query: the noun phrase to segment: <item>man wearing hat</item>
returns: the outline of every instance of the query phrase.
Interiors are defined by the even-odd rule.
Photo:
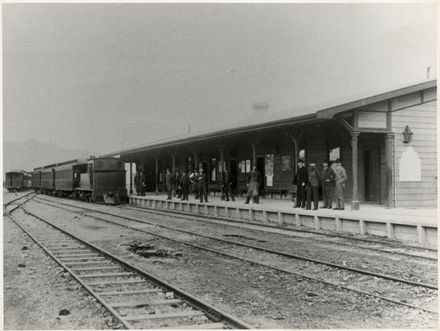
[[[346,170],[342,167],[340,159],[337,159],[335,162],[336,166],[335,171],[334,170],[336,177],[335,194],[336,206],[333,210],[343,210],[344,208],[344,200],[343,191],[345,187],[345,182],[347,178]]]
[[[257,169],[256,165],[253,165],[252,170],[248,175],[247,182],[248,189],[247,194],[247,198],[245,204],[248,204],[251,198],[252,198],[252,202],[258,204],[259,202],[259,189],[261,181],[261,177],[260,173]]]
[[[295,208],[305,208],[306,194],[305,190],[307,185],[308,179],[307,169],[305,167],[304,162],[301,158],[298,162],[298,168],[293,180],[293,185],[296,185],[296,203]]]
[[[316,210],[318,209],[318,193],[321,180],[321,177],[319,172],[317,168],[316,167],[316,163],[313,159],[310,163],[310,165],[308,173],[308,182],[306,190],[307,194],[307,198],[306,209],[309,210],[311,209],[311,201],[313,198],[313,209]]]
[[[336,175],[332,168],[330,167],[329,166],[329,162],[324,160],[323,164],[322,181],[323,202],[323,206],[320,208],[332,208],[332,202],[334,191]]]
[[[230,196],[232,201],[236,201],[235,200],[232,188],[233,182],[233,178],[232,176],[226,168],[223,175],[223,187],[225,195],[225,200],[228,201],[229,201],[229,196]]]

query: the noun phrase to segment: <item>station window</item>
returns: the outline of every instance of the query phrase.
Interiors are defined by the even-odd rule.
[[[211,164],[210,171],[211,169],[210,177],[210,181],[212,182],[216,182],[217,180],[217,162],[216,158],[212,158],[211,160]]]
[[[329,161],[332,162],[336,161],[337,159],[341,159],[340,151],[340,147],[333,147],[335,148],[330,148],[329,153]]]
[[[300,160],[304,160],[302,161],[306,162],[305,157],[306,152],[305,149],[301,149],[299,152],[298,157],[298,161]]]

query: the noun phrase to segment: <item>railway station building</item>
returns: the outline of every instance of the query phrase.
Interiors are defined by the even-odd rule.
[[[202,167],[208,175],[210,192],[221,192],[222,173],[226,167],[237,180],[237,190],[245,193],[247,175],[251,169],[251,165],[255,164],[264,177],[264,192],[267,197],[282,198],[295,194],[295,187],[292,182],[299,158],[305,160],[307,167],[310,160],[315,160],[320,168],[324,160],[334,161],[340,158],[348,176],[345,188],[345,197],[355,211],[364,203],[382,205],[388,207],[436,208],[437,201],[437,80],[431,80],[325,108],[315,110],[305,115],[279,119],[160,142],[117,152],[107,155],[117,156],[134,165],[130,170],[139,167],[143,170],[146,191],[165,192],[165,172],[167,168],[174,172],[178,169],[184,171]]]

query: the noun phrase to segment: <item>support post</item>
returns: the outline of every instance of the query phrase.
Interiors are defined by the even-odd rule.
[[[172,179],[172,195],[175,196],[176,196],[176,188],[174,184],[175,184],[176,172],[176,160],[175,153],[172,153]]]
[[[387,207],[392,208],[394,205],[394,193],[393,189],[394,185],[393,166],[393,155],[394,133],[387,133],[385,136],[385,150],[386,172],[385,176],[386,182],[386,191],[387,203]]]
[[[221,200],[225,200],[225,193],[222,183],[223,185],[223,178],[225,170],[224,167],[224,159],[223,148],[221,147],[219,148],[220,156],[220,160],[221,168],[220,175],[221,191]]]
[[[130,170],[129,168],[130,172],[129,170],[130,180],[130,194],[133,194],[133,183],[132,168],[132,162],[130,162]]]
[[[351,209],[354,210],[359,210],[358,186],[358,143],[359,131],[352,131],[354,132],[351,132],[352,162],[352,173],[353,177],[352,190],[352,194]]]
[[[252,149],[252,166],[255,165],[256,165],[256,146],[253,142],[251,145]]]
[[[197,152],[196,151],[193,153],[194,157],[194,170],[199,169],[198,158]]]
[[[154,157],[155,161],[155,180],[156,178],[155,183],[155,193],[157,194],[159,192],[158,187],[158,180],[159,172],[158,157],[156,156]]]

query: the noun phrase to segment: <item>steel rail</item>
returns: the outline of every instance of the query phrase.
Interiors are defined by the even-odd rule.
[[[182,215],[201,218],[205,218],[233,223],[240,223],[258,226],[261,227],[273,228],[287,231],[288,232],[299,232],[315,234],[330,237],[343,238],[348,240],[359,241],[368,243],[379,244],[394,246],[398,248],[404,248],[430,251],[437,252],[437,248],[426,247],[414,245],[409,245],[397,242],[389,241],[385,241],[374,239],[352,237],[347,235],[323,232],[310,229],[293,229],[283,228],[275,225],[265,224],[244,220],[239,221],[233,218],[228,218],[219,216],[207,215],[195,215],[189,212],[174,210],[160,210],[149,207],[135,207],[130,205],[130,206],[117,207],[120,209],[132,209],[139,210],[146,209],[150,212],[154,213],[173,214]],[[374,248],[359,246],[354,246],[361,248],[375,250]],[[306,238],[309,239],[320,241],[320,239],[312,238]],[[339,243],[334,244],[347,245],[351,244]],[[405,254],[396,252],[395,254]],[[420,257],[415,255],[409,255],[411,256]]]
[[[228,218],[219,216],[207,215],[198,215],[187,212],[175,210],[160,210],[149,207],[137,207],[129,205],[122,206],[114,206],[119,209],[137,210],[146,213],[151,213],[161,215],[179,215],[181,218],[186,219],[195,220],[201,222],[207,222],[207,219],[231,223],[230,226],[243,227],[242,225],[250,225],[265,228],[280,230],[287,232],[289,232],[288,236],[299,238],[305,238],[291,233],[296,232],[308,233],[328,237],[341,238],[353,241],[365,242],[371,244],[377,244],[393,246],[397,248],[421,250],[427,251],[438,252],[436,248],[418,246],[414,245],[409,245],[397,242],[389,241],[384,241],[375,239],[361,238],[353,237],[341,234],[328,233],[320,231],[303,229],[295,229],[285,228],[275,225],[258,223],[245,220],[237,220],[233,218]],[[428,257],[412,254],[400,252],[392,252],[370,247],[360,246],[353,244],[337,242],[315,238],[307,238],[307,239],[319,242],[324,242],[336,245],[341,245],[369,250],[382,252],[395,255],[399,255],[432,260],[438,261],[438,259],[434,257]],[[64,202],[56,202],[62,204],[73,207],[76,207]],[[55,201],[38,197],[39,199],[51,202]],[[254,230],[264,232],[264,230],[258,229],[252,229]],[[77,207],[78,208],[82,208],[86,209],[86,207]]]
[[[162,216],[177,215],[181,214],[186,216],[180,216],[180,218],[191,221],[206,222],[217,224],[216,222],[236,223],[234,224],[227,224],[230,226],[262,232],[267,232],[266,230],[255,228],[248,228],[246,225],[261,227],[271,228],[287,232],[308,232],[325,236],[329,236],[353,240],[363,241],[368,240],[368,243],[380,243],[383,245],[387,245],[388,243],[384,241],[380,241],[370,242],[370,239],[358,238],[352,238],[347,236],[332,234],[328,234],[310,230],[298,229],[300,230],[282,228],[274,225],[251,222],[246,221],[244,222],[208,215],[210,216],[200,215],[194,215],[190,218],[187,213],[178,211],[160,211],[156,209],[128,206],[119,207],[119,205],[117,208],[122,210],[126,209],[139,211],[145,213],[157,214]],[[294,238],[305,239],[321,243],[326,243],[336,245],[359,248],[365,250],[369,250],[394,255],[399,255],[435,261],[437,261],[438,257],[425,256],[401,252],[395,252],[373,247],[361,246],[352,243],[336,242],[334,241],[309,237],[303,237],[289,233],[278,233],[274,232],[272,233],[288,236]],[[436,252],[438,250],[431,248],[424,248],[417,246],[403,246],[398,248],[422,249]],[[399,243],[390,243],[394,246]],[[207,220],[212,219],[212,222]]]
[[[318,278],[287,270],[269,265],[261,262],[257,262],[244,258],[205,247],[199,245],[186,242],[182,240],[172,238],[152,232],[134,227],[122,224],[90,215],[85,215],[98,220],[141,232],[165,239],[180,243],[192,247],[205,251],[207,251],[222,256],[239,260],[244,261],[253,265],[261,266],[281,272],[298,276],[307,279],[315,281],[346,290],[355,292],[364,295],[376,298],[385,301],[430,313],[438,316],[438,312],[406,303],[401,301],[360,290],[350,287],[331,282]],[[122,216],[114,215],[123,218],[130,219]],[[146,223],[141,221],[137,221],[141,223]],[[75,207],[80,209],[82,207]],[[99,213],[99,211],[94,211]]]
[[[198,310],[202,311],[209,319],[215,322],[221,322],[234,329],[248,329],[252,328],[251,326],[229,314],[207,303],[201,301],[190,294],[182,290],[175,287],[169,283],[129,263],[106,251],[90,243],[85,241],[63,229],[40,217],[30,212],[23,208],[24,212],[49,225],[66,235],[73,238],[93,250],[95,250],[104,256],[116,263],[121,265],[132,272],[140,275],[160,288],[169,292],[173,292],[176,296],[187,302],[191,306]],[[76,277],[72,270],[64,265],[52,254],[50,254],[52,258],[53,258],[90,292],[96,298],[110,311],[117,313],[114,309],[104,302],[98,295],[94,295],[93,290]],[[132,328],[130,324],[122,316],[117,316],[118,320],[128,328]],[[33,241],[34,240],[49,254],[42,244],[36,240],[36,238],[32,236]],[[24,227],[19,226],[25,231]]]
[[[290,258],[311,262],[349,271],[381,278],[414,286],[418,286],[435,290],[438,290],[438,287],[430,284],[422,283],[409,280],[384,274],[372,272],[356,268],[354,268],[337,264],[320,260],[310,258],[299,255],[278,251],[249,244],[241,243],[221,238],[216,237],[193,232],[159,224],[137,219],[131,217],[118,215],[111,213],[93,210],[93,209],[78,207],[73,207],[86,210],[93,212],[129,220],[135,222],[146,224],[162,228],[205,238],[222,242],[254,249],[257,250]],[[61,209],[63,207],[54,206]],[[94,215],[86,215],[90,217]]]

